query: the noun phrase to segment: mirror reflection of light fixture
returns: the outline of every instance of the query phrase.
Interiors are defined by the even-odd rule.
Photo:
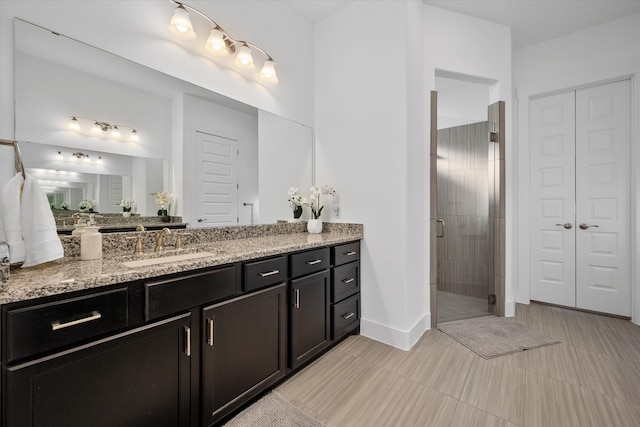
[[[64,158],[61,151],[57,151],[56,158],[56,160],[60,160],[58,161],[64,160]]]
[[[275,62],[272,57],[259,47],[249,42],[231,38],[228,33],[207,15],[191,6],[176,0],[170,0],[177,5],[169,25],[169,30],[172,35],[178,39],[184,41],[194,41],[198,38],[193,28],[187,9],[196,13],[211,23],[213,27],[210,32],[204,47],[205,52],[212,56],[226,56],[232,53],[236,53],[234,64],[240,71],[251,71],[255,70],[255,66],[252,54],[252,49],[261,52],[266,58],[258,78],[264,85],[274,85],[279,82],[275,68]]]
[[[136,142],[140,141],[139,133],[137,129],[132,127],[118,124],[113,124],[103,121],[96,120],[91,118],[79,116],[70,116],[69,127],[75,130],[81,130],[80,121],[77,119],[80,119],[92,122],[91,131],[98,134],[102,132],[106,133],[110,131],[110,136],[113,138],[120,139],[122,135],[119,128],[124,128],[131,129],[129,140]]]

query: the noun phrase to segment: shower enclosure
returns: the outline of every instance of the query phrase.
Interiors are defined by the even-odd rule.
[[[436,243],[437,261],[437,323],[487,315],[494,313],[495,303],[494,278],[494,245],[495,227],[490,211],[491,199],[494,195],[496,158],[495,151],[499,145],[490,141],[495,125],[489,122],[482,122],[437,130],[437,197],[436,201],[437,227]]]

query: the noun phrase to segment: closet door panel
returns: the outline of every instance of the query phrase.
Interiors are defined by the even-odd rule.
[[[570,306],[575,306],[575,135],[574,92],[570,92],[530,100],[531,207],[531,300]]]
[[[577,269],[576,274],[576,307],[630,317],[631,310],[630,243],[631,228],[630,209],[631,188],[630,181],[630,131],[631,127],[630,106],[630,80],[576,90],[576,248]]]

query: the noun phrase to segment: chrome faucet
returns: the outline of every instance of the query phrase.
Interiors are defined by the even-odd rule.
[[[163,241],[164,237],[171,234],[171,230],[167,228],[163,228],[157,235],[156,243],[155,248],[155,252],[161,252],[164,250]]]

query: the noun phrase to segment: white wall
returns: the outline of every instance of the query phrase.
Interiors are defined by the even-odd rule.
[[[316,26],[316,109],[317,181],[332,183],[340,193],[341,220],[363,223],[365,232],[362,250],[362,334],[404,349],[410,348],[429,325],[428,264],[428,187],[429,167],[428,163],[429,91],[435,89],[435,69],[442,69],[498,81],[490,92],[491,101],[510,100],[511,45],[509,28],[484,21],[426,6],[419,1],[354,1]]]
[[[630,76],[633,80],[632,139],[632,156],[634,165],[640,163],[640,151],[637,147],[640,140],[640,86],[637,81],[640,70],[640,14],[635,14],[624,18],[548,41],[514,51],[513,79],[517,92],[517,102],[518,176],[519,194],[528,194],[530,182],[529,177],[528,134],[529,100],[532,96],[560,91]],[[529,254],[529,200],[525,197],[521,197],[518,204],[518,277],[517,302],[529,303],[530,277]],[[632,179],[634,188],[632,196],[632,235],[636,237],[636,246],[632,248],[632,272],[634,281],[632,285],[634,314],[633,321],[640,323],[640,286],[637,267],[640,263],[640,251],[638,235],[640,220],[640,177],[636,168],[632,168]]]

